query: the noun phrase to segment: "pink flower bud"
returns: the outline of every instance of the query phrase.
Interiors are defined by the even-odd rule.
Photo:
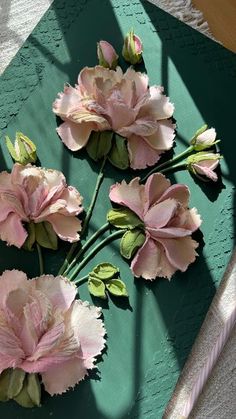
[[[204,125],[203,127],[198,130],[197,131],[191,141],[191,143],[196,151],[201,151],[206,149],[218,143],[221,140],[216,140],[216,132],[214,128],[207,129],[207,125]]]
[[[142,58],[143,47],[141,39],[136,35],[135,35],[133,30],[131,30],[126,36],[124,40],[124,46],[123,44],[122,54],[125,60],[133,65],[141,62]]]
[[[201,176],[204,176],[216,182],[218,178],[216,173],[214,171],[218,165],[220,160],[223,157],[218,153],[204,152],[200,152],[189,156],[187,159],[188,170],[202,180],[204,180],[205,179]]]
[[[117,65],[119,56],[117,54],[115,50],[111,44],[106,41],[101,40],[101,41],[97,43],[97,54],[99,62],[99,65],[103,66],[103,67],[111,69],[115,69]]]

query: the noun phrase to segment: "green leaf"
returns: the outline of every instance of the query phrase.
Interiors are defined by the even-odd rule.
[[[112,209],[108,212],[107,217],[107,221],[111,224],[117,228],[122,229],[133,229],[137,227],[142,227],[144,224],[136,214],[127,208],[118,208],[116,209]]]
[[[96,266],[93,270],[89,275],[92,277],[94,277],[100,279],[101,281],[105,281],[110,279],[114,277],[119,271],[119,269],[115,266],[109,263],[105,262]]]
[[[117,134],[115,134],[113,144],[110,152],[108,156],[109,161],[116,167],[120,169],[124,170],[128,168],[130,164],[129,162],[129,158],[127,146],[126,144],[127,140],[123,137]]]
[[[13,160],[18,161],[18,157],[14,147],[9,137],[7,135],[5,138],[6,144],[8,151],[10,154]]]
[[[25,379],[23,385],[23,386],[20,392],[17,396],[14,397],[14,399],[17,403],[23,407],[25,407],[30,408],[35,406],[34,402],[31,399],[28,392],[27,385],[27,379]]]
[[[22,370],[18,368],[11,370],[9,383],[8,392],[8,398],[11,399],[15,397],[19,394],[22,389],[25,376],[25,371]]]
[[[86,149],[89,155],[93,160],[97,161],[108,154],[110,150],[112,145],[112,141],[113,133],[112,131],[108,131],[98,132],[93,131],[90,136]]]
[[[23,246],[25,250],[31,251],[33,250],[32,248],[34,244],[36,239],[35,230],[35,224],[31,222],[31,223],[26,224],[26,228],[28,232],[28,235],[26,240],[25,241]]]
[[[58,246],[58,240],[57,236],[49,222],[45,221],[45,222],[35,224],[35,228],[36,240],[39,245],[45,248],[56,250]]]
[[[106,287],[107,289],[112,295],[122,297],[120,296],[128,297],[128,295],[125,283],[122,280],[118,279],[113,279],[107,282],[106,283]]]
[[[139,229],[133,229],[135,230],[130,230],[126,232],[125,233],[122,237],[120,244],[120,252],[123,257],[127,259],[130,259],[141,246],[142,246],[145,241],[145,234]]]
[[[27,381],[27,390],[31,400],[36,406],[40,406],[41,394],[41,386],[39,381],[38,374],[32,373],[30,374],[28,374]]]
[[[9,369],[5,369],[0,375],[0,401],[4,402],[8,400],[9,400],[8,391],[9,384],[10,380],[11,370]]]
[[[99,279],[89,276],[88,285],[88,289],[91,295],[105,299],[106,298],[105,287],[104,283]]]

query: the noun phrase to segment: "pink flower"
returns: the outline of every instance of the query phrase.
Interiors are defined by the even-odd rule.
[[[214,170],[216,169],[219,163],[221,158],[222,158],[219,153],[204,152],[200,152],[192,155],[190,155],[187,159],[188,170],[198,177],[203,180],[202,175],[210,179],[215,182],[217,181],[218,177]]]
[[[99,61],[99,65],[103,66],[103,67],[112,69],[116,68],[118,62],[118,58],[119,58],[115,50],[111,44],[106,41],[102,40],[98,42],[97,47],[97,53]]]
[[[194,262],[197,255],[195,250],[199,244],[191,238],[191,234],[200,227],[201,220],[195,208],[188,210],[189,190],[187,186],[181,184],[171,185],[169,180],[165,178],[162,174],[158,173],[150,176],[145,185],[139,185],[139,178],[135,178],[128,184],[123,180],[121,184],[117,183],[110,188],[110,199],[115,203],[127,207],[135,213],[143,222],[146,238],[145,242],[136,254],[131,264],[132,273],[136,276],[151,280],[157,277],[163,277],[170,278],[177,270],[186,271],[190,263]]]
[[[95,357],[102,352],[105,343],[104,336],[105,332],[102,321],[98,319],[102,310],[79,300],[75,300],[76,294],[76,287],[64,278],[45,275],[28,281],[25,273],[15,270],[4,272],[0,278],[0,373],[8,368],[19,368],[29,373],[40,373],[46,391],[51,394],[60,394],[73,387],[88,374],[88,369],[94,368]]]
[[[124,40],[124,46],[123,44],[122,54],[125,60],[130,63],[134,65],[141,62],[142,58],[143,47],[141,39],[135,34],[133,30],[131,30],[126,36]]]
[[[77,232],[81,230],[81,221],[76,218],[76,215],[82,212],[81,203],[82,199],[78,191],[71,186],[67,186],[65,178],[63,174],[56,170],[45,169],[30,165],[23,166],[15,163],[11,173],[3,172],[0,173],[0,239],[6,241],[10,245],[14,245],[20,248],[24,243],[28,234],[24,227],[28,222],[39,223],[46,221],[49,222],[56,234],[63,240],[71,242],[79,240],[79,235]]]
[[[87,67],[82,70],[78,79],[78,85],[74,88],[70,86],[65,86],[64,93],[60,93],[53,105],[53,111],[65,121],[57,130],[62,140],[69,149],[76,151],[86,146],[92,131],[101,131],[112,130],[127,139],[130,166],[135,169],[141,169],[155,164],[163,152],[172,148],[175,135],[174,131],[175,127],[169,118],[173,115],[174,107],[163,93],[163,88],[159,86],[148,87],[148,79],[147,75],[137,72],[130,68],[123,74],[121,68],[117,67],[116,71],[110,70],[100,66],[92,68]]]
[[[216,132],[214,128],[207,129],[207,125],[205,125],[197,131],[191,141],[191,143],[196,151],[201,151],[211,147],[219,142],[220,142],[220,140],[216,140]]]

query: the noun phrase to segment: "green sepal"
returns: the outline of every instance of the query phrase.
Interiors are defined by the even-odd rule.
[[[15,397],[19,394],[22,389],[25,376],[25,371],[22,370],[18,368],[11,370],[9,383],[8,390],[8,398],[11,399]]]
[[[34,249],[32,248],[34,244],[36,239],[35,228],[35,224],[31,222],[31,223],[26,224],[26,228],[28,233],[28,235],[24,243],[23,248],[26,250],[31,251]]]
[[[34,143],[26,136],[24,134],[20,132],[16,132],[16,137],[14,146],[8,136],[5,137],[6,143],[6,145],[11,156],[14,161],[20,163],[20,164],[25,165],[29,163],[33,163],[37,160],[36,147]]]
[[[107,216],[107,221],[111,224],[117,228],[122,229],[133,229],[137,227],[141,227],[144,225],[142,221],[140,219],[134,212],[127,208],[119,208],[115,209],[112,209],[108,211]]]
[[[127,231],[126,231],[122,237],[120,244],[120,252],[123,257],[127,259],[130,259],[143,244],[145,241],[145,234],[139,229],[135,229]]]
[[[55,250],[58,248],[58,239],[56,234],[53,229],[53,228],[49,222],[45,221],[44,222],[38,223],[35,224],[35,232],[36,242],[42,247],[50,249]]]
[[[18,157],[16,153],[15,149],[9,137],[7,135],[5,138],[6,145],[9,153],[14,161],[18,162]]]
[[[112,131],[107,131],[99,132],[93,131],[90,136],[86,149],[89,155],[93,160],[97,161],[107,155],[111,149],[112,145],[112,141],[113,133]]]
[[[106,288],[109,292],[111,294],[115,296],[122,297],[128,297],[128,294],[125,283],[122,280],[118,279],[113,279],[105,283],[106,287]]]
[[[27,389],[29,396],[31,400],[36,406],[40,406],[41,396],[41,386],[39,381],[38,374],[33,373],[29,373],[27,377]]]
[[[0,401],[4,402],[8,400],[9,400],[8,391],[10,379],[11,371],[10,369],[5,369],[0,375]]]
[[[106,299],[105,286],[103,282],[99,279],[91,276],[89,276],[88,283],[88,289],[90,294],[96,297]]]
[[[108,156],[109,161],[116,167],[120,169],[124,170],[128,168],[130,164],[129,162],[129,158],[127,146],[126,144],[127,140],[123,137],[117,134],[115,134],[111,150]]]
[[[204,124],[203,126],[196,131],[194,135],[190,141],[190,144],[194,145],[197,137],[207,130],[208,126],[209,125]]]
[[[92,277],[100,279],[101,281],[105,281],[111,279],[119,273],[119,269],[115,266],[107,262],[105,262],[96,266],[93,270],[89,275]]]
[[[14,397],[14,399],[20,406],[28,408],[31,408],[35,406],[34,402],[31,399],[29,395],[27,385],[28,387],[27,378],[25,378],[22,389],[18,395]]]

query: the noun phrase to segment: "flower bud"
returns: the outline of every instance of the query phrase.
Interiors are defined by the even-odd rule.
[[[221,140],[216,140],[216,132],[214,128],[207,129],[207,125],[204,125],[203,127],[196,131],[196,132],[194,136],[191,141],[191,143],[196,151],[201,151],[206,149],[218,143]]]
[[[20,132],[16,132],[16,137],[14,145],[12,143],[9,137],[7,135],[6,138],[6,145],[11,156],[14,161],[23,165],[25,165],[29,163],[33,163],[37,160],[36,147],[34,143],[26,136],[24,135]]]
[[[97,54],[99,62],[99,65],[103,66],[103,67],[111,69],[115,69],[117,66],[119,56],[117,54],[115,50],[111,44],[106,41],[101,40],[101,41],[97,43]]]
[[[133,30],[131,30],[126,36],[124,40],[124,46],[123,44],[122,54],[125,60],[133,65],[141,62],[142,58],[143,46],[140,38],[136,35],[135,35]]]
[[[186,160],[188,170],[202,180],[206,180],[202,177],[202,175],[216,182],[218,178],[216,172],[215,174],[214,169],[218,166],[219,162],[222,157],[219,153],[204,152],[200,152],[189,156]]]

